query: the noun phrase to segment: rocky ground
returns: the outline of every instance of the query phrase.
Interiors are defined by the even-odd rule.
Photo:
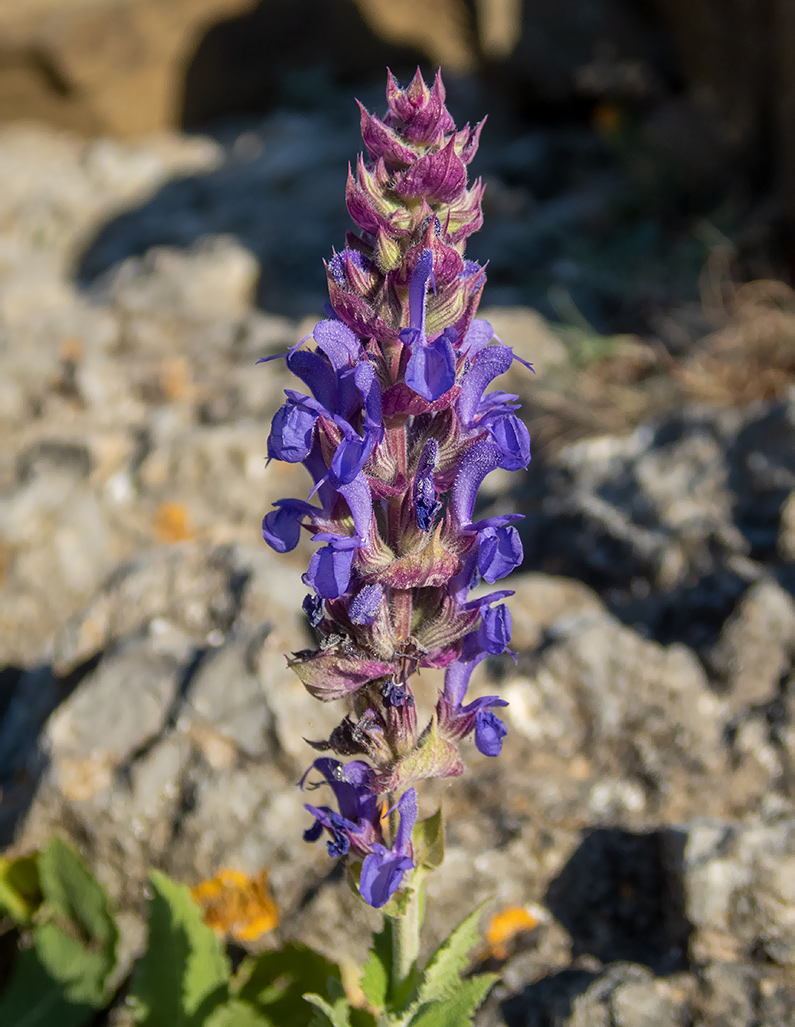
[[[480,169],[489,177],[487,224],[475,252],[492,259],[485,315],[539,374],[511,373],[537,439],[536,456],[525,478],[489,477],[483,508],[523,511],[526,564],[510,583],[518,664],[498,659],[481,668],[476,687],[505,694],[510,732],[499,761],[471,754],[467,776],[425,791],[428,810],[441,798],[448,820],[448,859],[430,884],[429,944],[481,899],[531,908],[537,923],[500,965],[504,976],[480,1017],[480,1025],[783,1027],[795,1018],[795,452],[795,299],[783,284],[757,283],[737,289],[721,276],[722,247],[714,245],[700,302],[694,302],[695,267],[708,251],[680,233],[687,258],[673,266],[662,242],[640,243],[631,218],[614,227],[615,199],[629,180],[590,130],[551,129],[497,139]],[[10,126],[0,130],[0,415],[5,443],[0,459],[0,764],[2,841],[24,849],[57,831],[82,847],[124,912],[126,952],[140,944],[144,878],[153,865],[191,883],[225,865],[268,870],[283,914],[281,933],[358,960],[372,924],[321,847],[301,842],[302,797],[294,785],[311,757],[302,737],[322,737],[340,714],[309,699],[282,659],[303,644],[300,571],[307,550],[278,558],[260,542],[258,520],[273,500],[305,491],[300,472],[264,461],[268,424],[288,380],[279,361],[256,367],[258,357],[286,350],[322,309],[322,257],[343,240],[345,162],[357,150],[355,118],[332,107],[323,117],[292,109],[258,122],[220,126],[215,138],[164,136],[137,143],[81,140],[38,127]],[[528,304],[550,310],[548,284],[568,323],[555,329]],[[615,335],[622,326],[645,331],[644,337]]]

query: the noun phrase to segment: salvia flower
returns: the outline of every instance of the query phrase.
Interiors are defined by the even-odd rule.
[[[517,413],[517,396],[489,388],[517,359],[476,312],[485,281],[484,268],[464,257],[466,238],[481,226],[482,184],[468,184],[467,167],[477,149],[481,126],[457,131],[447,108],[440,74],[429,88],[419,72],[405,90],[388,77],[386,114],[382,119],[361,108],[361,126],[366,152],[349,171],[345,202],[358,230],[326,264],[330,301],[327,318],[286,355],[287,366],[304,388],[290,391],[274,418],[267,445],[269,457],[305,466],[311,481],[307,497],[279,500],[263,520],[263,537],[278,553],[294,550],[304,529],[316,546],[303,579],[309,591],[302,607],[318,640],[317,648],[295,652],[288,661],[312,695],[323,701],[346,698],[349,709],[329,738],[310,743],[317,749],[355,760],[317,759],[311,768],[331,790],[337,807],[306,805],[315,820],[304,836],[313,841],[326,832],[329,855],[360,858],[359,889],[368,904],[384,907],[415,865],[411,837],[417,814],[416,784],[425,778],[454,776],[464,771],[458,744],[470,734],[483,755],[497,756],[507,728],[493,711],[507,704],[496,695],[465,702],[471,673],[485,657],[510,651],[511,618],[501,590],[474,601],[469,592],[480,580],[495,583],[519,567],[523,554],[514,514],[472,521],[479,487],[491,470],[525,468],[530,460],[530,437]],[[445,683],[429,723],[419,724],[413,690],[423,668],[445,669]]]

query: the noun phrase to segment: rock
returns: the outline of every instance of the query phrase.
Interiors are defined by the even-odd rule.
[[[754,996],[756,991],[753,971],[736,963],[714,962],[705,967],[700,976],[703,993],[701,1009],[704,1024],[723,1023],[728,1027],[749,1027],[755,1021]]]
[[[677,979],[658,979],[646,968],[630,963],[617,963],[599,972],[567,971],[539,981],[505,1004],[505,1022],[512,1027],[590,1027],[679,1027],[688,1021],[687,984]]]
[[[770,824],[737,824],[716,820],[701,819],[669,831],[672,856],[681,853],[681,863],[674,859],[671,873],[680,875],[684,899],[684,914],[693,927],[690,948],[691,958],[697,961],[741,961],[760,951],[776,964],[791,969],[795,963],[795,922],[792,887],[795,852],[795,821],[790,819]]]
[[[87,0],[37,0],[5,9],[0,20],[4,57],[0,79],[3,119],[42,118],[56,125],[89,134],[135,135],[177,125],[179,117],[179,95],[184,61],[202,30],[215,20],[248,9],[254,0],[178,0],[165,7],[154,0],[114,0],[100,5]]]
[[[511,603],[514,617],[512,644],[519,649],[530,649],[538,645],[545,633],[556,623],[571,624],[601,616],[605,611],[604,605],[595,592],[576,580],[562,577],[530,572],[513,574],[508,580],[506,585],[516,593]],[[472,595],[487,595],[493,588],[483,582]]]
[[[25,848],[41,844],[53,830],[79,836],[113,893],[126,909],[138,909],[148,868],[158,864],[181,880],[211,875],[219,865],[236,865],[252,873],[263,866],[271,867],[284,903],[297,904],[309,880],[325,872],[324,849],[302,845],[294,825],[303,817],[301,795],[294,786],[313,756],[301,737],[309,732],[325,738],[340,719],[340,709],[315,703],[287,667],[283,651],[301,644],[299,615],[303,586],[289,572],[283,577],[269,553],[189,546],[158,550],[116,575],[98,602],[61,637],[56,648],[61,672],[102,652],[86,670],[78,688],[50,715],[39,742],[39,755],[27,754],[32,772],[39,764],[42,776],[17,843]],[[5,717],[2,727],[20,730],[19,716]],[[37,711],[28,695],[29,717]]]
[[[782,678],[791,664],[795,642],[795,600],[774,580],[766,579],[753,584],[725,624],[719,640],[711,655],[712,665],[726,683],[730,693],[733,707],[740,711],[753,705],[771,701],[778,696]]]
[[[777,546],[779,554],[783,560],[795,561],[795,490],[792,490],[781,508],[781,518]]]
[[[666,648],[644,640],[606,614],[561,621],[551,627],[548,642],[535,654],[522,658],[519,676],[507,679],[505,691],[518,705],[506,711],[516,729],[550,745],[569,758],[579,754],[598,760],[604,768],[625,765],[626,751],[633,751],[638,780],[666,790],[680,784],[684,766],[717,769],[721,761],[722,704],[710,691],[705,674],[692,652],[677,644]]]
[[[200,241],[187,251],[156,247],[141,258],[130,258],[95,288],[95,295],[127,317],[154,311],[191,319],[214,318],[230,318],[245,312],[253,303],[259,266],[251,253],[230,237],[216,236]]]

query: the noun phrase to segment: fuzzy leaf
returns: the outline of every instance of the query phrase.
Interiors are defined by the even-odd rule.
[[[6,915],[19,925],[29,924],[42,901],[39,879],[38,864],[36,855],[28,855],[13,859],[0,856],[0,915]]]
[[[214,931],[203,923],[201,910],[191,899],[189,889],[170,880],[161,873],[153,872],[150,878],[153,892],[150,900],[147,949],[135,969],[130,996],[136,1021],[148,1027],[178,1027],[203,1024],[216,1008],[226,1003],[229,989],[229,967]]]
[[[455,928],[447,940],[442,943],[430,959],[425,969],[423,981],[418,994],[419,1004],[432,1003],[446,999],[456,994],[461,986],[460,976],[468,966],[470,952],[478,943],[480,936],[478,921],[486,902],[483,902]]]
[[[418,822],[415,826],[412,837],[416,864],[433,870],[443,863],[444,853],[444,828],[441,808],[431,816]]]
[[[339,998],[331,1005],[318,995],[308,993],[302,997],[318,1010],[311,1021],[311,1027],[351,1027],[349,1016],[349,1005],[344,997]]]
[[[381,932],[373,935],[373,944],[368,954],[368,958],[363,968],[360,984],[362,991],[370,1005],[376,1009],[382,1009],[386,1006],[388,999],[391,966],[393,957],[392,950],[392,930],[389,921],[385,918],[383,927]]]
[[[482,974],[458,983],[455,992],[451,997],[439,1000],[429,1004],[423,1004],[409,1022],[409,1027],[469,1027],[473,1016],[493,984],[499,977],[495,974]]]
[[[341,974],[338,966],[308,947],[298,943],[288,943],[281,950],[269,951],[243,963],[233,983],[233,990],[238,998],[256,1008],[281,1027],[306,1027],[308,1012],[303,996],[311,987],[324,1000],[332,1000],[342,989]]]

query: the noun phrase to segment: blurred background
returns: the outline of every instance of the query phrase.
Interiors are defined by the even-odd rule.
[[[623,1002],[622,1024],[660,1023],[790,1024],[795,1013],[792,868],[795,857],[795,396],[795,3],[777,0],[0,0],[0,725],[0,845],[36,846],[55,832],[81,845],[127,916],[127,955],[140,941],[143,878],[152,865],[191,883],[225,865],[270,869],[286,935],[358,954],[366,928],[324,857],[294,834],[301,802],[292,785],[307,764],[306,725],[320,738],[338,722],[338,710],[316,709],[286,669],[281,654],[304,644],[299,573],[309,550],[276,560],[259,539],[259,520],[274,499],[307,492],[299,471],[264,463],[268,424],[290,382],[279,361],[256,367],[258,357],[284,351],[310,329],[326,300],[323,260],[344,243],[346,165],[360,151],[356,99],[383,114],[386,65],[405,84],[419,65],[428,78],[441,66],[456,124],[488,118],[472,173],[485,179],[484,224],[467,253],[489,267],[482,313],[538,374],[510,371],[504,387],[521,394],[536,448],[527,476],[490,475],[483,507],[524,512],[525,565],[513,586],[517,665],[492,660],[482,674],[511,698],[506,756],[499,768],[474,754],[472,780],[442,789],[456,815],[449,876],[438,875],[439,934],[457,920],[475,892],[536,912],[482,1023],[559,1025]]]

